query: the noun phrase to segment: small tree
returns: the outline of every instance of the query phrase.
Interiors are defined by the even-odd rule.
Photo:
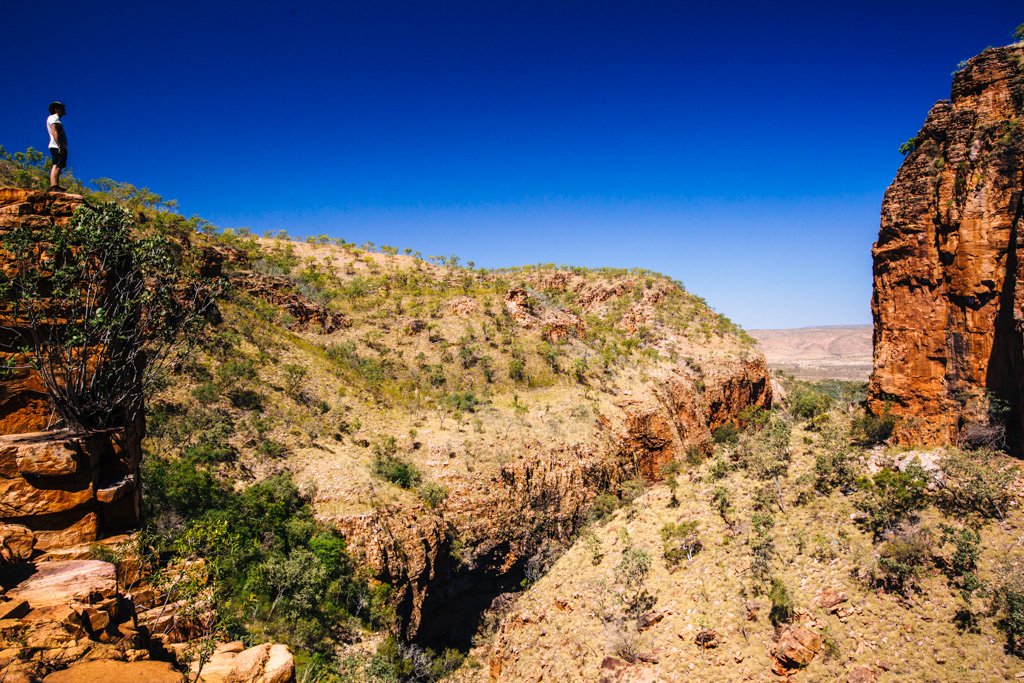
[[[1013,37],[1015,41],[1024,41],[1024,23],[1017,26],[1013,33]]]
[[[858,508],[867,515],[866,525],[874,534],[876,539],[881,538],[885,532],[896,527],[913,512],[923,509],[927,503],[926,492],[928,475],[920,466],[912,465],[904,471],[883,469],[871,478],[863,477],[858,482],[863,494],[855,503]]]
[[[673,568],[679,565],[683,559],[692,560],[694,555],[700,551],[702,546],[698,533],[699,523],[695,520],[688,520],[677,524],[667,523],[663,526],[660,533],[663,543],[663,555],[667,564]]]
[[[117,426],[133,419],[142,409],[144,391],[181,348],[182,331],[198,326],[212,298],[212,286],[191,272],[182,248],[164,235],[136,235],[131,214],[113,203],[77,208],[68,226],[52,225],[41,228],[19,226],[6,235],[0,244],[12,257],[12,269],[0,277],[0,299],[13,303],[4,329],[25,340],[32,368],[38,373],[56,413],[66,427],[85,431]]]

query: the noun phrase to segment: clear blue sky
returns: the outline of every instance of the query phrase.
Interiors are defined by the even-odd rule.
[[[477,0],[464,1],[86,2],[7,0],[0,4],[5,59],[0,144],[11,150],[45,146],[45,107],[52,98],[67,102],[72,171],[81,178],[113,177],[149,187],[218,225],[336,236],[461,257],[487,267],[543,262],[648,268],[669,274],[747,328],[870,322],[870,256],[882,195],[902,160],[896,148],[917,131],[932,103],[949,95],[951,70],[986,46],[1006,44],[1024,14],[1019,0],[959,2],[701,2]]]

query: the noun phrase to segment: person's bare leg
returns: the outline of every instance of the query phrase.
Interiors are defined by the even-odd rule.
[[[50,183],[51,187],[55,187],[59,185],[59,178],[61,170],[57,165],[53,165],[50,170]]]

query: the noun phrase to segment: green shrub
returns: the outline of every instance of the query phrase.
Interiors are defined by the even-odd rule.
[[[1018,25],[1013,32],[1012,36],[1015,41],[1020,41],[1024,40],[1024,23]]]
[[[170,514],[181,520],[199,516],[218,506],[227,490],[218,483],[206,468],[197,466],[192,462],[180,458],[168,459],[148,455],[142,462],[143,502],[143,517],[163,529],[173,523],[166,518]]]
[[[219,615],[226,628],[246,637],[280,640],[307,652],[331,653],[353,620],[370,618],[366,611],[370,591],[348,555],[344,538],[314,520],[308,499],[287,475],[272,476],[241,491],[217,483],[208,471],[184,460],[153,457],[144,460],[144,496],[147,525],[146,546],[160,563],[176,557],[183,561],[205,560],[201,565],[205,590],[211,591]]]
[[[619,496],[623,505],[627,505],[631,503],[637,498],[644,493],[646,486],[646,482],[641,479],[630,479],[622,482],[619,487]]]
[[[518,382],[525,382],[527,379],[525,364],[521,359],[513,358],[509,362],[509,366],[508,373],[511,380]]]
[[[918,136],[914,136],[909,139],[900,145],[899,149],[899,153],[905,156],[915,151],[920,141]]]
[[[406,459],[393,455],[383,455],[377,454],[373,463],[373,474],[404,489],[412,489],[420,483],[422,476],[417,467]]]
[[[258,411],[262,410],[263,402],[263,396],[258,392],[252,389],[236,387],[228,390],[227,396],[232,405],[236,408],[246,410]]]
[[[858,480],[858,484],[862,491],[855,505],[866,514],[866,525],[878,539],[887,531],[896,527],[911,513],[922,509],[927,505],[926,490],[929,476],[923,469],[916,465],[911,465],[904,471],[883,469],[871,478],[863,477]]]
[[[754,513],[751,517],[751,534],[748,541],[751,551],[751,572],[754,577],[762,581],[768,581],[771,577],[771,562],[775,555],[775,546],[771,531],[774,526],[774,519],[769,513]]]
[[[732,422],[728,422],[712,430],[712,438],[716,444],[733,444],[738,443],[740,431],[736,424]]]
[[[663,545],[663,556],[670,568],[679,565],[683,559],[692,560],[694,555],[703,548],[698,533],[699,523],[693,520],[676,523],[665,523],[660,532]]]
[[[215,372],[218,382],[224,387],[229,389],[234,387],[241,382],[254,380],[257,376],[256,366],[254,361],[249,358],[234,358],[221,363],[217,368]]]
[[[851,423],[851,437],[860,444],[868,446],[886,442],[891,436],[898,420],[886,410],[879,416],[865,413],[854,418]]]
[[[283,366],[283,370],[285,381],[285,392],[290,396],[294,397],[299,395],[302,385],[308,374],[308,369],[303,365],[296,363],[291,363]]]
[[[593,521],[600,521],[607,518],[618,508],[619,502],[618,498],[614,495],[606,492],[597,495],[591,504],[589,517]]]
[[[1013,498],[1012,491],[1018,478],[1018,468],[1003,463],[1004,457],[998,453],[990,451],[967,451],[951,449],[943,460],[941,467],[943,475],[940,481],[940,501],[948,509],[964,513],[974,513],[985,517],[1003,519]]]
[[[194,399],[201,404],[206,405],[211,404],[217,401],[220,395],[219,387],[212,383],[204,383],[194,388],[191,392]]]
[[[469,390],[464,392],[457,392],[447,396],[446,402],[450,410],[462,412],[475,412],[479,402],[474,393]]]
[[[448,677],[460,667],[465,659],[465,655],[453,649],[447,649],[439,656],[433,650],[408,643],[402,643],[391,635],[381,642],[366,668],[357,674],[360,680],[370,680],[385,683],[434,683]]]
[[[196,438],[196,443],[185,448],[184,453],[185,458],[192,461],[207,464],[212,464],[231,461],[236,457],[237,453],[233,446],[228,443],[227,439],[233,427],[228,423],[223,421],[217,421],[207,428],[199,432]]]
[[[772,577],[768,596],[771,602],[771,609],[769,615],[770,621],[775,627],[790,622],[793,618],[795,607],[793,599],[784,582],[777,578]]]
[[[652,608],[656,602],[656,598],[649,593],[646,586],[646,582],[651,566],[651,559],[649,554],[641,549],[627,548],[623,553],[620,563],[615,568],[616,582],[623,587],[620,597],[624,605],[626,614],[629,618],[637,619]]]
[[[719,514],[726,523],[731,526],[729,515],[732,509],[731,497],[728,490],[723,486],[717,486],[712,493],[712,500],[715,507]]]
[[[991,612],[999,618],[995,623],[1005,636],[1007,652],[1019,657],[1024,656],[1024,575],[1019,562],[1006,561],[998,573],[1000,578],[992,590],[991,603]]]
[[[673,460],[661,466],[661,473],[670,491],[670,497],[669,508],[675,508],[681,504],[678,498],[678,475],[681,471],[681,465],[677,460]]]
[[[832,404],[831,398],[805,385],[800,385],[791,392],[788,401],[790,411],[795,417],[805,420],[809,420],[825,413],[831,408]]]
[[[826,450],[816,453],[814,467],[814,487],[818,492],[827,495],[838,487],[845,492],[853,489],[858,477],[858,469],[852,453],[844,447],[826,445]]]
[[[879,550],[878,569],[874,580],[886,590],[898,592],[905,595],[917,588],[917,582],[924,569],[931,560],[932,552],[932,534],[926,529],[914,527],[897,533],[884,542]]]
[[[978,532],[967,528],[957,528],[942,524],[941,546],[953,545],[953,553],[943,560],[944,569],[951,585],[958,590],[963,604],[953,619],[961,630],[978,631],[978,617],[972,607],[974,595],[985,587],[977,572],[977,565],[980,555],[981,536]]]
[[[268,438],[260,442],[257,448],[257,452],[261,455],[271,458],[279,458],[288,454],[289,450],[287,446],[273,439]]]
[[[711,463],[708,470],[708,473],[712,480],[719,480],[724,478],[728,475],[730,467],[729,463],[720,453]]]
[[[426,482],[421,485],[419,489],[420,496],[430,508],[438,508],[448,497],[448,489],[442,485],[432,482]]]

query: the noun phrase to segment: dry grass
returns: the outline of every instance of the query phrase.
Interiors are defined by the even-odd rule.
[[[749,571],[751,554],[747,544],[755,491],[762,483],[737,470],[720,481],[711,481],[704,466],[683,477],[678,492],[680,507],[671,508],[668,488],[658,485],[593,533],[597,538],[576,543],[547,575],[522,596],[492,643],[473,652],[478,659],[502,662],[501,681],[594,681],[599,677],[602,658],[615,654],[616,638],[629,629],[633,648],[656,662],[635,665],[656,674],[651,680],[701,680],[710,681],[771,680],[772,646],[776,635],[768,619],[770,602]],[[921,591],[908,599],[878,591],[857,576],[874,563],[872,538],[853,522],[851,499],[836,491],[829,497],[814,495],[806,505],[794,505],[798,478],[813,468],[811,444],[818,436],[798,427],[791,440],[793,463],[783,485],[786,512],[775,511],[773,575],[784,582],[795,601],[798,622],[828,636],[830,656],[817,658],[799,678],[806,681],[845,680],[848,671],[859,664],[873,668],[880,681],[986,681],[1012,679],[1024,670],[1023,661],[1003,653],[1003,638],[990,618],[983,615],[979,633],[961,633],[953,622],[960,600],[938,569],[930,569],[921,581]],[[666,617],[640,634],[629,624],[617,626],[616,567],[628,547],[645,549],[653,559],[647,587]],[[979,570],[982,580],[995,581],[1004,556],[1021,553],[1023,515],[1016,504],[1006,520],[984,525]],[[683,520],[699,520],[703,551],[672,572],[661,556],[661,526]],[[816,606],[815,596],[826,588],[844,592],[850,597],[839,616]],[[732,526],[726,524],[711,503],[717,486],[727,487],[733,501]],[[693,643],[695,634],[706,627],[718,632],[720,646],[704,652]],[[948,519],[932,506],[922,515],[921,523],[934,528]],[[466,669],[459,680],[486,680],[484,675]],[[758,604],[758,618],[747,621],[748,603]],[[602,557],[595,565],[595,546]]]

